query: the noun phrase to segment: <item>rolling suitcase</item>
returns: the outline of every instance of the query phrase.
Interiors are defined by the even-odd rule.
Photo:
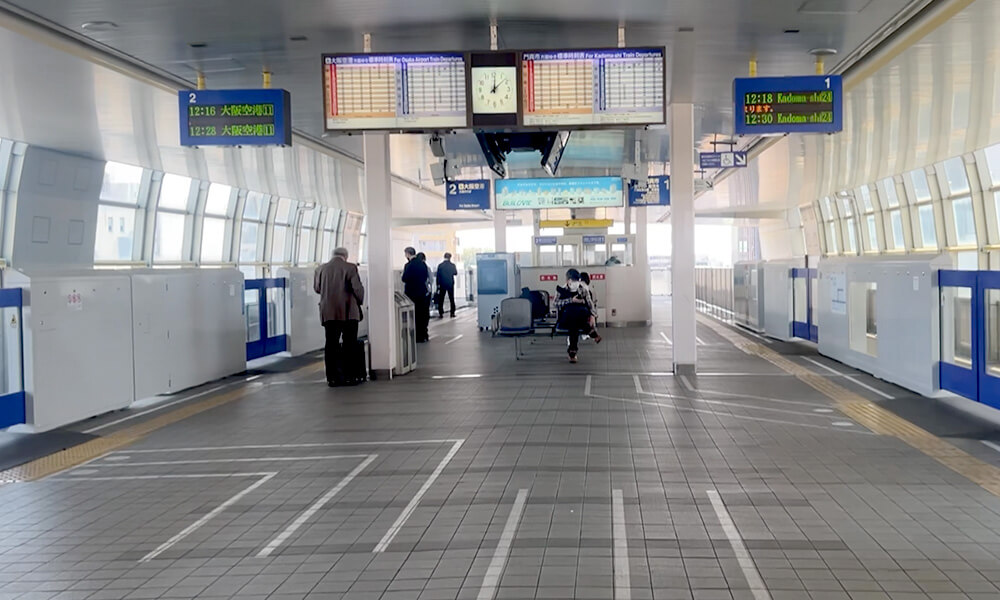
[[[356,344],[348,352],[349,359],[348,364],[349,371],[346,375],[348,379],[360,383],[368,380],[369,376],[369,345],[367,340],[358,340]]]

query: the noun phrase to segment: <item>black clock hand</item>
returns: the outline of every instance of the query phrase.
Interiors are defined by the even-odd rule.
[[[497,88],[495,72],[493,75],[493,86],[490,93],[492,94],[496,93]]]

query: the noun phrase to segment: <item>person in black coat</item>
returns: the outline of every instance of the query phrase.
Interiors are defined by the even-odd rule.
[[[429,337],[428,324],[429,326],[431,295],[430,290],[431,272],[426,263],[426,256],[421,252],[408,262],[404,269],[402,276],[405,295],[414,303],[415,311],[416,341],[420,343],[428,341]]]
[[[437,294],[437,307],[441,318],[444,318],[444,305],[446,295],[450,303],[450,317],[454,318],[456,313],[455,294],[455,280],[458,274],[457,266],[451,262],[452,255],[445,252],[443,261],[439,264],[436,272]]]

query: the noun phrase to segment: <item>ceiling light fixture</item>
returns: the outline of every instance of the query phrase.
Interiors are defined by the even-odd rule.
[[[92,32],[115,31],[118,27],[116,23],[109,21],[90,21],[82,24],[81,28],[86,31]]]
[[[188,43],[191,48],[203,48],[207,47],[207,43],[201,42],[196,42],[192,43]]]
[[[798,34],[800,33],[800,29],[792,28],[788,29],[785,29],[784,32],[786,34]]]
[[[305,35],[294,35],[296,36],[292,36],[288,39],[291,41],[298,42],[307,41],[308,37]]]
[[[833,48],[816,48],[809,50],[809,54],[819,57],[833,56],[838,54],[838,50]]]

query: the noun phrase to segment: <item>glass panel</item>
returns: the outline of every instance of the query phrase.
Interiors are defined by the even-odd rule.
[[[224,219],[206,217],[203,224],[202,233],[201,262],[206,263],[218,263],[223,261],[225,241],[225,232],[226,220]]]
[[[164,174],[162,181],[158,205],[160,208],[187,211],[190,199],[192,179],[186,177],[172,174]]]
[[[922,248],[937,248],[938,244],[937,241],[933,205],[926,204],[919,207],[919,216],[922,244]]]
[[[893,249],[905,249],[901,210],[893,210],[890,214],[893,243]]]
[[[943,162],[949,193],[949,195],[968,193],[971,189],[965,168],[964,160],[960,157],[956,157]]]
[[[333,246],[333,232],[329,231],[324,231],[323,234],[321,254],[319,258],[319,262],[326,262],[332,258]]]
[[[244,311],[246,323],[246,342],[254,342],[261,339],[260,333],[259,294],[259,290],[244,290]]]
[[[830,198],[825,197],[821,199],[820,206],[823,220],[828,221],[832,220],[834,218]]]
[[[879,247],[877,233],[877,225],[875,215],[868,215],[866,220],[867,222],[867,231],[869,243],[869,250],[878,251]]]
[[[1000,228],[1000,191],[996,191],[994,194],[994,199],[998,228]]]
[[[299,266],[309,265],[315,263],[313,240],[314,229],[305,228],[300,231],[298,254],[297,261]]]
[[[284,288],[268,288],[266,292],[268,311],[267,335],[269,338],[278,336],[285,335],[286,331],[285,322],[285,292]]]
[[[915,200],[916,202],[920,202],[930,200],[932,197],[926,174],[921,168],[910,173],[910,177],[914,188]]]
[[[957,242],[960,245],[976,245],[977,239],[974,216],[971,197],[966,197],[951,201],[955,219]]]
[[[153,258],[154,262],[177,262],[182,260],[185,232],[185,216],[176,214],[159,212],[156,218]]]
[[[23,391],[22,370],[22,328],[16,324],[22,323],[22,315],[20,309],[16,307],[5,307],[0,310],[0,321],[11,326],[3,327],[0,335],[0,393],[9,394]]]
[[[873,211],[873,204],[872,204],[870,188],[866,185],[859,187],[859,196],[861,203],[862,208],[865,213],[869,213]]]
[[[240,266],[239,270],[243,275],[245,280],[260,278],[261,274],[258,267],[252,266]]]
[[[291,206],[292,204],[290,200],[286,198],[280,198],[278,202],[276,213],[275,222],[281,224],[291,224]]]
[[[857,253],[857,244],[855,223],[854,219],[849,219],[846,221],[847,237],[847,242],[848,246],[846,250],[852,253]]]
[[[286,241],[288,226],[275,225],[273,230],[271,260],[272,263],[283,263],[286,259]]]
[[[137,209],[103,205],[99,205],[94,257],[95,261],[130,261],[133,257],[134,228]]]
[[[972,364],[972,311],[971,306],[972,290],[968,288],[941,287],[943,311],[942,318],[942,358],[946,363],[971,368]]]
[[[1000,185],[1000,143],[989,147],[984,150],[989,171],[991,184],[994,186]]]
[[[827,224],[827,250],[828,254],[837,254],[840,252],[839,247],[839,242],[836,227],[836,223],[832,222]]]
[[[258,238],[261,225],[253,222],[243,222],[241,230],[239,257],[238,262],[245,263],[258,262],[260,259]]]
[[[230,200],[232,193],[232,188],[226,185],[211,183],[206,200],[205,213],[218,216],[229,216],[229,210]]]
[[[841,210],[841,217],[848,217],[853,216],[853,209],[851,199],[850,197],[840,197],[839,199]]]
[[[892,208],[899,206],[899,201],[894,180],[891,177],[880,181],[880,189],[884,206]]]
[[[100,196],[100,200],[137,205],[143,174],[143,168],[112,162],[107,162],[105,168],[104,177]]]
[[[267,199],[264,195],[257,192],[249,192],[245,201],[243,217],[246,220],[263,221],[266,217],[268,207],[268,203]]]
[[[1000,290],[987,288],[985,301],[986,305],[985,309],[986,345],[986,368],[988,373],[993,376],[1000,376]]]
[[[307,207],[302,210],[302,217],[300,222],[300,226],[310,228],[315,227],[314,218],[314,207]]]
[[[955,254],[957,266],[957,270],[968,271],[974,271],[979,270],[979,251],[966,251],[964,252],[958,252]]]
[[[878,356],[877,337],[877,326],[875,308],[877,289],[877,284],[872,282],[861,282],[853,281],[849,283],[848,296],[848,308],[849,342],[850,350],[871,356]]]
[[[797,322],[804,323],[808,323],[808,298],[807,287],[808,283],[806,278],[795,278],[793,281],[793,320]]]

